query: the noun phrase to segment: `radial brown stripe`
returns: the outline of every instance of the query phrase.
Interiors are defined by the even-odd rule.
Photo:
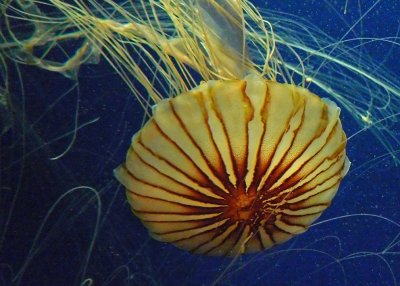
[[[153,165],[148,164],[136,150],[132,148],[131,151],[130,156],[134,155],[135,158],[136,156],[137,161],[142,167],[146,167],[146,166],[152,171],[157,174],[162,178],[166,178],[171,182],[175,183],[176,185],[180,185],[185,187],[186,188],[191,191],[187,195],[191,195],[196,197],[199,201],[202,197],[205,201],[210,198],[211,200],[211,197],[207,197],[202,193],[198,191],[195,191],[192,187],[185,184],[166,174]],[[129,172],[130,176],[136,180],[145,184],[160,187],[158,188],[166,189],[165,187],[163,188],[158,184],[153,184],[148,181],[144,180],[142,179],[144,178],[138,178],[138,176],[134,174],[134,170],[129,170],[129,166],[126,166],[126,171]],[[179,193],[170,190],[169,191],[178,195],[182,195],[183,194]]]
[[[246,242],[248,242],[254,234],[254,230],[252,230],[250,226],[246,224],[241,224],[238,228],[238,233],[239,235],[236,240],[232,248],[226,255],[231,256],[236,256],[239,254],[244,252],[246,248],[245,246]]]
[[[288,200],[294,197],[296,197],[315,189],[316,186],[319,186],[323,184],[334,177],[338,176],[341,171],[340,169],[339,171],[326,178],[326,179],[327,180],[314,182],[314,184],[318,184],[315,186],[316,185],[306,186],[312,183],[318,176],[319,175],[324,175],[322,174],[326,172],[325,171],[320,173],[317,175],[312,179],[294,188],[287,192],[288,191],[276,189],[268,192],[267,201],[269,203],[276,203],[283,200]]]
[[[158,207],[163,206],[165,207],[174,209],[175,211],[182,210],[181,215],[186,213],[190,214],[194,213],[201,214],[211,214],[225,211],[223,207],[219,208],[217,207],[213,208],[205,207],[193,206],[174,201],[171,201],[159,199],[148,196],[144,196],[136,193],[130,190],[127,190],[128,200],[129,202],[130,197],[137,201],[148,204],[153,204],[152,206],[154,209],[154,205],[158,202],[162,203]],[[161,209],[157,208],[157,212],[151,210],[150,206],[147,212],[151,212],[154,214],[158,213],[160,215],[164,213]],[[140,210],[132,204],[132,208],[135,213],[140,213]]]
[[[296,137],[297,130],[301,127],[304,110],[304,99],[298,98],[298,94],[292,91],[291,95],[293,99],[293,109],[288,119],[287,126],[281,135],[280,139],[277,143],[269,167],[266,172],[263,178],[262,187],[260,185],[259,189],[264,188],[269,189],[272,184],[277,181],[278,178],[277,173],[282,172],[281,168],[284,167],[282,162],[291,148]]]
[[[213,211],[214,212],[220,212],[222,209],[217,206],[212,207],[208,206],[195,205],[187,203],[185,200],[179,200],[181,201],[174,200],[170,200],[163,198],[159,198],[151,196],[147,196],[137,193],[136,192],[131,190],[127,190],[127,193],[133,195],[137,197],[145,198],[155,200],[153,201],[165,202],[174,204],[186,207],[192,207],[197,208],[197,211],[199,211],[199,209],[207,209],[205,210],[212,209]]]
[[[209,239],[205,241],[190,250],[196,253],[200,253],[202,254],[207,253],[217,248],[218,249],[224,242],[230,234],[236,230],[236,225],[232,223],[228,221],[219,227],[220,231],[219,232],[215,232],[215,230],[210,231],[208,232],[209,236]]]
[[[215,184],[213,180],[201,169],[197,166],[196,162],[190,157],[190,155],[183,151],[179,145],[174,141],[165,133],[162,130],[155,121],[155,124],[160,132],[165,138],[173,144],[175,145],[175,146],[185,157],[191,161],[198,171],[202,173],[208,180],[209,184],[204,187],[210,187],[217,193],[221,196],[225,196],[226,195],[222,193],[229,193],[223,188],[221,188]],[[224,191],[224,192],[220,192],[220,190]]]
[[[282,226],[278,226],[277,223],[280,221],[274,221],[276,222],[272,225],[271,226],[271,234],[274,238],[275,243],[276,242],[280,241],[277,238],[281,236],[287,237],[292,235],[294,234],[287,230],[282,228]]]
[[[276,165],[269,173],[267,180],[266,180],[261,188],[266,189],[270,189],[273,184],[284,174],[285,170],[284,160],[292,147],[297,135],[297,132],[300,127],[302,123],[302,119],[301,120],[300,118],[300,122],[297,127],[294,127],[293,131],[292,129],[293,135],[293,136],[289,138],[290,141],[288,145],[281,156],[281,157],[276,164]],[[295,117],[299,116],[303,118],[304,114],[304,110],[300,107],[299,109],[303,110],[303,111],[298,110],[293,114],[291,119],[289,122],[289,126],[291,126],[292,119],[295,120]],[[285,133],[283,136],[287,135],[290,136],[289,133]],[[278,145],[276,149],[277,151],[280,146]],[[300,115],[297,113],[301,112]],[[292,162],[295,161],[294,159]],[[280,143],[282,142],[281,140]],[[302,144],[304,143],[303,141]]]
[[[267,224],[265,221],[263,224],[262,222],[260,226],[264,231],[265,233],[274,245],[278,243],[277,242],[273,236],[274,231],[273,230],[273,225],[271,224]]]
[[[260,122],[261,128],[260,137],[257,142],[258,143],[256,148],[255,155],[249,153],[249,158],[253,155],[255,160],[253,169],[249,171],[248,175],[251,175],[250,179],[250,183],[247,184],[247,193],[255,194],[258,186],[259,181],[260,167],[261,161],[260,163],[260,158],[261,146],[265,136],[267,120],[268,109],[270,100],[269,88],[267,84],[261,85],[261,90],[255,86],[256,84],[260,85],[259,81],[249,80],[248,88],[256,89],[249,92],[254,92],[253,97],[257,96],[262,98],[262,106],[259,111]],[[265,93],[260,93],[263,91],[262,88],[265,88]],[[255,109],[255,107],[252,108]],[[250,149],[250,143],[249,146]]]
[[[157,189],[164,192],[172,195],[173,196],[180,197],[188,200],[192,200],[194,202],[202,202],[205,204],[221,205],[222,208],[223,206],[224,201],[218,200],[214,198],[205,197],[202,193],[197,192],[189,187],[187,187],[191,192],[187,194],[182,194],[155,184],[150,183],[139,179],[127,169],[125,169],[131,178],[151,188]],[[130,193],[134,193],[137,195],[142,195],[132,190],[127,187],[127,192]]]
[[[214,166],[207,156],[205,155],[204,151],[199,145],[188,130],[188,126],[186,126],[184,121],[177,113],[175,109],[174,105],[172,101],[169,101],[173,114],[179,122],[180,126],[184,131],[190,139],[193,144],[198,150],[201,154],[204,159],[207,163],[213,173],[223,184],[226,190],[230,190],[234,187],[232,185],[227,178],[228,176],[218,150],[214,144],[216,151],[215,152],[219,158],[220,162],[218,167]],[[205,121],[203,125],[208,126],[208,125]],[[208,131],[210,130],[207,127]],[[211,138],[210,139],[212,142]]]
[[[258,252],[264,249],[261,243],[259,234],[259,230],[258,229],[254,231],[252,229],[250,233],[251,234],[247,237],[247,241],[242,242],[243,251],[239,251],[240,253],[244,252],[245,253],[251,253]],[[238,253],[234,254],[237,255],[238,255]]]
[[[166,234],[157,235],[156,233],[152,232],[152,234],[160,238],[163,240],[170,242],[174,242],[174,243],[188,239],[194,238],[207,232],[210,230],[214,229],[225,223],[226,220],[219,220],[221,221],[216,221],[212,224],[203,226],[203,227],[194,228],[189,230],[185,230]]]
[[[290,215],[297,216],[311,214],[321,213],[325,208],[326,206],[323,204],[318,204],[309,207],[303,206],[300,209],[298,205],[297,206],[293,204],[284,203],[282,206],[282,214],[286,215]]]
[[[298,222],[296,223],[295,223],[288,218],[288,216],[284,215],[282,215],[281,220],[284,223],[288,225],[304,228],[304,229],[307,228],[307,225],[302,224]],[[305,217],[304,215],[301,217]]]
[[[327,169],[332,167],[334,165],[341,159],[342,159],[342,156],[338,157],[333,161],[331,160],[326,167],[318,172],[313,172],[309,173],[306,177],[301,177],[296,175],[302,170],[300,169],[298,170],[289,177],[278,186],[274,188],[273,186],[269,191],[270,192],[272,196],[273,195],[280,192],[285,193],[286,191],[284,190],[292,189],[296,186],[299,187],[311,181],[316,177],[327,170]],[[319,165],[318,164],[315,170],[318,170],[326,161],[321,161]],[[303,168],[306,164],[306,163],[301,167]]]
[[[231,146],[229,137],[228,132],[224,123],[223,117],[220,111],[216,106],[213,95],[212,97],[211,95],[211,107],[219,121],[222,126],[223,130],[223,135],[228,144],[227,146],[229,151],[230,161],[231,165],[233,166],[233,170],[235,178],[235,183],[231,182],[236,185],[237,183],[238,177],[238,173],[237,166],[233,153]]]
[[[209,119],[209,115],[207,109],[205,105],[204,98],[205,96],[203,92],[200,92],[200,96],[197,99],[199,103],[199,106],[203,115],[205,124],[208,134],[211,143],[215,149],[218,157],[218,161],[220,162],[221,170],[220,179],[223,180],[225,186],[227,190],[232,190],[234,186],[233,185],[228,179],[229,175],[227,169],[226,162],[224,162],[222,155],[213,136],[212,130],[211,129]]]
[[[154,120],[150,120],[147,125],[150,127],[146,129],[152,129],[157,136],[157,140],[160,141],[165,140],[169,144],[175,148],[169,151],[174,154],[180,154],[191,164],[189,168],[194,168],[198,177],[197,180],[201,186],[206,187],[215,187],[214,183],[210,183],[210,179],[207,176],[195,163],[180,147],[163,132]],[[136,145],[138,140],[146,149],[150,150],[159,157],[164,159],[166,161],[170,162],[170,159],[160,154],[160,150],[155,150],[154,146],[149,146],[149,142],[142,138],[144,132],[140,132],[137,137],[135,135],[132,145]],[[169,148],[169,146],[164,146],[164,148]],[[130,149],[131,148],[134,149],[131,145]]]
[[[307,177],[312,174],[314,173],[314,176],[310,178],[309,177],[307,182],[302,182],[305,174],[303,170],[306,169],[310,169],[312,168],[307,168],[307,164],[312,160],[316,161],[320,152],[322,152],[329,143],[329,137],[325,144],[321,146],[321,147],[314,155],[314,156],[309,158],[302,166],[289,177],[282,182],[281,183],[275,190],[272,185],[270,188],[274,189],[274,192],[279,192],[279,191],[284,189],[288,189],[301,182],[304,184],[308,182],[313,180],[316,177],[330,168],[339,160],[344,159],[338,154],[336,154],[336,160],[331,163],[327,168],[322,170],[319,172],[315,172],[315,170],[318,170],[321,165],[325,163],[327,159],[331,159],[323,156],[318,163],[318,160],[313,167],[313,171],[306,176]],[[298,179],[295,181],[289,179],[292,178],[293,180],[293,176],[297,176],[300,172],[304,173],[302,174],[304,175],[300,175]],[[341,148],[337,150],[339,152]],[[331,133],[334,132],[333,130]]]
[[[231,256],[258,251],[284,242],[307,229],[329,205],[349,167],[345,149],[346,138],[341,125],[338,108],[331,101],[323,101],[304,88],[265,80],[255,75],[251,75],[242,80],[204,82],[191,91],[159,103],[153,110],[153,118],[133,137],[131,149],[128,153],[126,163],[115,171],[116,176],[127,189],[127,198],[135,215],[141,219],[153,237],[161,241],[172,243],[178,247],[198,254]]]
[[[240,239],[242,232],[241,230],[242,226],[241,224],[235,224],[233,230],[226,236],[222,242],[209,250],[204,254],[206,254],[216,256],[214,255],[218,255],[229,256],[229,253],[234,250],[234,248],[238,240]]]
[[[270,153],[272,155],[267,157],[259,160],[261,162],[265,160],[264,166],[262,166],[256,176],[256,180],[257,190],[261,190],[263,185],[265,185],[265,181],[269,178],[266,175],[271,172],[271,165],[276,154],[279,146],[286,133],[287,128],[290,126],[290,122],[293,116],[294,111],[293,106],[289,106],[290,108],[290,113],[284,121],[281,120],[276,123],[271,120],[271,115],[267,113],[267,121],[271,121],[266,124],[267,130],[260,146],[261,147],[266,144],[270,141],[270,135],[268,131],[272,132],[273,127],[273,123],[277,124],[278,123],[282,126],[278,137],[274,144]],[[274,91],[269,89],[270,91],[270,98],[269,113],[273,113],[272,106],[277,104],[273,102],[278,100]],[[289,96],[292,98],[293,95],[292,90],[293,86],[287,85],[286,91],[290,94],[285,94],[285,96]],[[276,83],[272,83],[268,82],[271,86],[271,88],[277,85]],[[295,104],[292,100],[289,104]],[[260,155],[264,158],[263,154]]]
[[[154,225],[158,226],[152,228],[157,230],[156,231],[152,231],[157,235],[161,235],[160,236],[164,235],[173,234],[179,233],[183,231],[188,231],[188,232],[200,229],[207,226],[211,225],[215,222],[216,218],[210,218],[208,219],[201,220],[183,221],[178,221],[171,222],[159,221],[153,222],[155,221],[146,221],[146,225],[150,228],[149,225]]]
[[[302,121],[296,134],[291,146],[295,145],[296,140],[300,140],[301,143],[303,145],[301,150],[297,152],[297,156],[287,159],[288,155],[293,150],[290,147],[282,160],[284,161],[288,160],[288,162],[283,162],[279,170],[279,174],[276,174],[276,181],[280,180],[281,178],[285,176],[289,169],[292,169],[293,163],[300,160],[303,156],[306,150],[309,148],[313,141],[320,137],[323,133],[325,128],[322,128],[325,126],[326,120],[324,120],[325,115],[323,115],[327,112],[325,105],[323,106],[321,119],[315,132],[313,132],[314,136],[310,137],[308,141],[298,139],[298,134],[303,131],[304,128],[310,128],[305,123],[305,117],[307,113],[307,108],[312,108],[307,106],[310,101],[309,99],[305,101],[306,106],[302,116]],[[297,171],[292,172],[292,174],[285,178],[279,187],[282,189],[289,187],[288,185],[284,186],[285,182],[289,181],[298,172],[299,172],[308,161],[313,157],[311,156],[307,159],[303,159],[303,163],[298,165]],[[265,186],[265,188],[271,188],[271,186]]]
[[[238,223],[236,224],[232,224],[233,228],[232,229],[224,238],[220,243],[207,251],[207,253],[211,253],[219,251],[219,249],[226,249],[225,253],[222,254],[227,256],[229,252],[232,251],[239,240],[242,234],[243,230],[243,224]],[[232,246],[227,247],[225,246],[230,245]]]
[[[170,166],[170,168],[176,170],[176,172],[187,178],[189,180],[197,184],[202,187],[209,187],[208,182],[208,181],[204,182],[204,179],[200,180],[198,178],[191,174],[187,174],[182,168],[161,156],[149,148],[139,139],[136,145],[140,145],[142,147],[153,156],[157,158],[159,160]],[[163,174],[165,174],[164,172],[160,171],[157,167],[150,163],[146,163],[152,166],[157,169],[157,170]],[[132,145],[129,147],[141,158],[137,151],[134,150]],[[143,157],[142,160],[144,160]]]
[[[183,221],[181,222],[187,221],[204,220],[202,219],[216,218],[222,214],[222,210],[221,212],[214,212],[206,214],[186,214],[183,219],[182,217],[182,213],[174,212],[155,212],[141,211],[137,211],[137,215],[141,216],[142,221],[154,221],[152,222],[159,221],[170,222]]]
[[[315,170],[306,175],[307,176],[303,179],[299,181],[290,188],[292,189],[297,188],[305,185],[315,180],[316,180],[317,177],[327,173],[326,172],[331,168],[335,168],[339,163],[342,168],[344,168],[343,164],[346,165],[346,160],[344,152],[343,154],[339,154],[337,158],[335,160],[327,161],[325,160],[315,167]]]
[[[222,169],[221,174],[221,181],[222,179],[227,190],[232,190],[234,187],[230,180],[229,179],[229,175],[227,167],[227,162],[224,161],[221,153],[217,145],[217,143],[213,135],[210,124],[209,119],[210,116],[205,105],[204,100],[204,95],[205,94],[201,93],[201,97],[199,97],[200,107],[205,118],[206,125],[210,139],[213,145],[217,152],[218,157],[222,164],[221,165]]]
[[[336,181],[335,179],[332,186],[330,186],[331,188],[336,185],[340,183],[341,177],[339,176],[340,174],[340,169],[339,171],[333,174],[324,180],[322,181],[313,182],[313,180],[302,186],[294,190],[289,193],[287,199],[289,200],[300,196],[306,193],[308,193],[318,187],[323,185],[332,179],[336,177]],[[314,183],[314,186],[309,184]],[[309,186],[306,185],[311,185]]]
[[[327,156],[322,154],[322,153],[326,151],[327,146],[332,143],[331,139],[337,138],[332,136],[332,135],[337,133],[335,128],[338,128],[338,124],[336,123],[330,132],[325,141],[323,145],[321,145],[319,149],[317,149],[313,156],[306,162],[298,172],[300,172],[302,177],[306,175],[305,171],[308,171],[310,173],[318,169],[320,165],[324,163],[324,160],[328,159],[332,156],[338,156],[337,152],[341,150],[343,148],[338,144],[334,144],[338,147],[334,151],[330,153],[328,158]]]
[[[214,192],[211,194],[215,194],[211,197],[210,192],[206,192],[199,190],[195,187],[189,186],[188,185],[178,181],[165,173],[161,170],[155,166],[151,164],[144,161],[136,151],[134,151],[136,154],[143,162],[157,170],[161,174],[169,178],[179,184],[183,185],[189,189],[191,189],[195,192],[200,193],[204,199],[210,198],[208,199],[217,199],[218,202],[220,198],[221,199],[226,198],[227,194],[219,189],[214,185],[210,186],[210,185],[201,181],[194,177],[190,174],[188,174],[182,169],[175,164],[167,160],[161,156],[157,154],[147,147],[139,140],[137,145],[140,145],[150,153],[161,161],[168,165],[178,173],[185,177],[189,180],[201,187],[206,188],[213,188]],[[134,150],[131,145],[132,150]]]

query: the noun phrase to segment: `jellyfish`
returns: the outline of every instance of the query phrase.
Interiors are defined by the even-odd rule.
[[[374,163],[397,162],[398,140],[396,125],[399,101],[396,79],[368,57],[361,57],[364,48],[375,41],[396,47],[397,38],[369,38],[358,35],[351,25],[344,36],[334,39],[312,24],[292,15],[255,7],[250,1],[51,1],[7,1],[1,5],[2,22],[0,56],[10,66],[2,71],[2,80],[20,78],[26,102],[38,103],[45,99],[51,102],[30,126],[29,107],[17,109],[16,81],[3,84],[7,123],[1,138],[7,141],[13,121],[28,124],[21,133],[22,156],[8,161],[8,153],[0,170],[12,173],[20,163],[22,175],[26,169],[36,175],[42,169],[26,164],[41,150],[50,149],[48,177],[56,173],[62,192],[42,216],[36,217],[39,226],[25,259],[9,280],[18,285],[34,276],[39,259],[57,261],[53,267],[66,265],[62,258],[76,256],[80,263],[74,282],[86,285],[100,281],[105,283],[133,281],[137,284],[192,283],[199,277],[211,284],[265,284],[266,278],[273,284],[312,282],[338,278],[341,282],[355,281],[357,277],[345,262],[374,257],[387,265],[388,272],[398,263],[396,214],[385,215],[357,212],[360,207],[373,207],[375,200],[364,203],[356,184],[368,177],[369,167],[380,173]],[[347,234],[362,226],[364,232],[379,230],[385,243],[382,250],[369,246],[346,253]],[[29,84],[29,80],[41,72],[59,76],[56,84],[62,91],[52,99],[46,88],[47,82]],[[374,141],[372,133],[383,146],[385,153],[364,154],[365,165],[361,164],[355,148]],[[49,138],[43,126],[56,125],[61,132]],[[345,181],[341,183],[349,168],[348,153],[354,162]],[[365,196],[378,192],[376,187],[361,194]],[[126,189],[127,203],[122,199],[121,188]],[[15,65],[17,77],[7,76]],[[21,188],[17,198],[25,198],[25,189]],[[30,101],[31,89],[40,95]],[[396,273],[392,272],[390,281],[396,284]],[[155,240],[149,239],[141,222]],[[121,164],[115,171],[117,181],[112,175],[112,169]],[[70,269],[77,263],[68,258]],[[290,258],[297,260],[297,264],[286,263]],[[80,145],[85,139],[91,149]],[[384,277],[384,270],[380,270],[377,279]],[[128,208],[139,218],[133,220]],[[64,103],[66,99],[72,100],[71,107]],[[8,215],[8,221],[13,222],[14,215]],[[73,235],[78,230],[87,235]],[[66,88],[60,82],[72,83]],[[36,134],[27,140],[25,134]],[[32,180],[19,184],[29,186]],[[59,251],[49,257],[53,248]],[[349,227],[338,228],[342,222]],[[335,194],[337,199],[328,207]],[[323,213],[323,220],[315,221]]]
[[[116,171],[116,177],[126,187],[127,197],[135,215],[140,218],[153,237],[162,241],[170,242],[181,248],[201,254],[234,256],[238,254],[258,251],[286,241],[293,236],[306,230],[330,203],[349,167],[349,162],[345,153],[346,137],[341,126],[338,107],[332,102],[322,100],[304,88],[264,79],[248,56],[244,27],[243,8],[234,1],[194,1],[195,10],[187,11],[183,4],[170,10],[167,2],[161,4],[167,13],[180,15],[186,12],[188,16],[176,18],[175,26],[181,26],[186,17],[201,19],[199,30],[176,40],[181,43],[172,46],[170,54],[180,60],[204,58],[206,71],[196,62],[188,63],[202,75],[214,69],[217,76],[210,74],[211,79],[188,91],[157,103],[153,109],[151,118],[134,137],[125,162]],[[188,56],[190,43],[198,40],[204,48]]]
[[[338,108],[331,102],[325,102],[305,89],[266,81],[257,77],[247,77],[242,80],[225,80],[205,82],[198,87],[173,99],[158,103],[149,122],[134,136],[125,163],[117,169],[116,176],[127,189],[127,196],[133,211],[142,221],[156,239],[173,243],[179,247],[197,253],[213,255],[229,255],[259,251],[283,242],[296,234],[301,233],[329,206],[349,165],[345,152],[346,137],[341,127]]]

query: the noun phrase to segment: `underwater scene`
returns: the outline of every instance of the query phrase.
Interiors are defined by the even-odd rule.
[[[400,2],[396,0],[285,0],[103,0],[0,0],[0,285],[269,285],[400,285],[400,14]]]

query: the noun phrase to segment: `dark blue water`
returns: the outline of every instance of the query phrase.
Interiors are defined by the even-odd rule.
[[[400,168],[381,141],[390,142],[394,153],[399,150],[400,126],[395,120],[388,120],[387,125],[393,138],[376,137],[377,131],[372,127],[354,136],[348,143],[348,156],[352,162],[352,166],[331,206],[307,232],[280,246],[262,253],[241,257],[236,259],[196,256],[151,239],[138,219],[131,214],[123,189],[113,177],[112,170],[123,161],[132,135],[141,126],[142,110],[126,86],[103,59],[98,65],[83,65],[79,72],[79,85],[59,74],[28,66],[20,66],[20,73],[10,64],[10,91],[15,108],[13,114],[14,126],[0,137],[0,220],[2,244],[0,250],[0,285],[213,285],[344,285],[400,285]],[[360,58],[351,60],[354,65],[368,61],[368,73],[388,73],[397,80],[394,84],[400,85],[399,47],[400,5],[396,0],[374,1],[291,1],[258,1],[254,3],[285,19],[299,20],[295,17],[304,18],[304,25],[315,25],[336,41],[363,37],[365,41],[348,42]],[[363,126],[341,105],[344,129],[349,136],[359,131]],[[373,84],[369,81],[359,82],[359,78],[355,78],[355,89]],[[351,104],[368,105],[362,97]],[[319,89],[311,84],[309,88],[318,93]],[[392,113],[400,112],[394,103]],[[381,41],[368,41],[378,37]],[[373,101],[374,109],[380,105]],[[327,84],[338,85],[328,80]]]

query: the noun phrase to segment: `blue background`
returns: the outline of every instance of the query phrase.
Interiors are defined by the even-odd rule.
[[[0,250],[0,285],[117,285],[396,285],[400,284],[400,169],[369,129],[351,138],[348,144],[348,156],[352,162],[352,166],[331,206],[310,230],[285,244],[264,252],[235,259],[195,256],[151,239],[138,219],[133,216],[125,199],[124,191],[113,177],[112,170],[123,161],[132,135],[141,126],[142,110],[126,86],[105,62],[101,61],[99,65],[84,65],[79,72],[79,87],[70,90],[76,83],[60,75],[28,66],[20,66],[24,91],[16,69],[10,68],[11,93],[16,109],[14,115],[15,127],[1,137],[0,183],[1,187],[0,216],[2,244]],[[289,13],[300,17],[313,24],[335,39],[340,39],[348,30],[374,3],[379,2],[361,22],[356,25],[348,37],[378,37],[397,36],[400,25],[400,4],[397,0],[374,1],[271,1],[253,1],[258,6],[274,12]],[[399,40],[394,44],[383,41],[364,45],[359,50],[360,57],[368,57],[381,65],[381,71],[388,70],[398,79],[400,74],[399,58],[400,54]],[[348,135],[354,134],[361,128],[342,107],[342,122]],[[71,149],[58,160],[50,160],[64,152],[71,141],[75,127],[83,125],[77,132]],[[400,140],[400,125],[395,122],[391,125],[395,139]],[[279,14],[288,19],[297,20],[294,16]],[[347,14],[342,13],[347,2]]]

